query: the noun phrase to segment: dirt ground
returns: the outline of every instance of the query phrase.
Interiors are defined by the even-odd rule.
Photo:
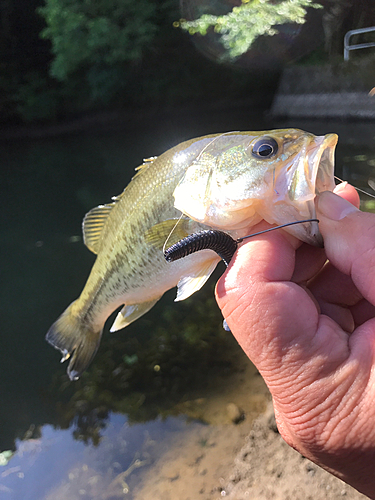
[[[358,500],[367,498],[314,464],[286,445],[277,431],[270,396],[264,382],[251,363],[244,359],[244,367],[225,384],[217,388],[217,393],[207,398],[201,398],[185,403],[185,410],[192,418],[204,420],[209,425],[189,428],[177,435],[160,454],[158,459],[143,477],[142,483],[132,492],[134,500],[218,500],[224,497],[233,500],[336,500],[342,498]]]

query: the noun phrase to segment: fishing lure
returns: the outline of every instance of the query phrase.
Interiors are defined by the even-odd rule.
[[[308,220],[295,221],[254,233],[241,238],[235,239],[228,234],[218,230],[204,230],[187,236],[171,246],[164,251],[164,256],[167,262],[173,262],[186,256],[201,250],[208,249],[215,251],[224,262],[227,268],[231,260],[240,243],[249,238],[278,229],[297,224],[316,222],[319,223],[319,219],[306,219]]]

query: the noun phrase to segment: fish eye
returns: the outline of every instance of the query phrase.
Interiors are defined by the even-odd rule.
[[[257,140],[253,146],[252,151],[253,156],[260,159],[267,159],[273,156],[277,153],[278,149],[278,144],[276,140],[271,137],[262,137],[261,139]]]

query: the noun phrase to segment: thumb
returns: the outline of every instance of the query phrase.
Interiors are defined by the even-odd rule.
[[[375,214],[362,212],[346,200],[329,191],[319,194],[317,201],[317,215],[320,221],[319,227],[324,239],[324,243],[327,257],[335,267],[345,274],[351,276],[353,282],[365,299],[375,306]]]

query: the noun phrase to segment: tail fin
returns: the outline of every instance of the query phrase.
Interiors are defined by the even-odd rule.
[[[63,356],[60,362],[63,362],[70,358],[67,374],[71,380],[77,380],[88,366],[94,357],[99,346],[101,337],[102,331],[94,331],[83,323],[80,319],[72,314],[72,303],[51,327],[46,335],[46,339],[52,346],[61,351]]]

